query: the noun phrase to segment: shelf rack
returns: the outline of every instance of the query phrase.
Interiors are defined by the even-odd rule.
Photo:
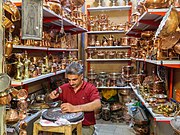
[[[154,121],[161,122],[165,122],[169,123],[171,119],[175,118],[173,117],[166,117],[161,114],[157,114],[152,111],[152,109],[149,105],[138,92],[135,86],[133,86],[130,82],[130,85],[132,89],[136,95],[142,103],[147,109],[150,113],[154,119]]]
[[[105,87],[96,87],[99,89],[131,89],[131,87],[130,86],[126,86],[118,87],[120,86],[114,87],[107,87],[103,86]]]
[[[143,62],[147,62],[152,64],[164,66],[172,68],[180,68],[180,60],[155,60],[145,59],[131,58],[133,60]]]
[[[34,82],[38,81],[39,80],[45,79],[46,78],[51,77],[56,75],[65,73],[65,70],[60,70],[62,71],[59,71],[51,73],[44,74],[33,78],[29,78],[24,80],[13,80],[11,84],[11,86],[15,86],[13,87],[17,86],[20,86]]]
[[[104,7],[90,7],[86,9],[90,12],[104,11],[118,10],[130,10],[131,6],[127,5],[128,6],[118,6]]]
[[[131,61],[131,59],[88,59],[85,61],[90,62],[104,62],[117,61]]]
[[[88,31],[87,34],[116,34],[125,33],[125,31],[123,30],[116,30],[114,31]]]
[[[14,50],[15,49],[19,49],[32,50],[38,50],[51,51],[78,51],[78,49],[73,49],[59,48],[53,48],[45,47],[31,46],[17,45],[13,45]]]
[[[62,17],[61,15],[57,15],[57,14],[50,10],[45,7],[43,7],[43,22],[48,25],[52,25],[52,24],[59,27],[60,30],[60,28],[62,24],[61,25],[61,20],[63,20],[64,30],[67,32],[71,32],[72,34],[76,34],[84,32],[88,32],[86,31],[88,30],[82,27],[77,25],[66,18]]]
[[[166,9],[149,9],[141,15],[141,16],[136,23],[134,23],[132,27],[126,32],[126,35],[130,36],[139,37],[140,37],[141,32],[144,31],[149,31],[149,30],[153,31],[157,30],[158,27],[162,19],[164,14],[168,11],[168,8],[164,8]],[[178,12],[179,10],[180,12],[180,8],[176,8]]]
[[[126,49],[131,48],[131,46],[88,46],[87,49]]]

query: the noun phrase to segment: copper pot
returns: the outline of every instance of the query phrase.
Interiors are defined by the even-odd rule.
[[[4,92],[0,92],[0,105],[6,105],[10,104],[11,98],[11,97],[8,93],[7,91],[2,91]]]
[[[23,129],[20,129],[19,135],[27,135],[27,131]]]
[[[18,95],[17,93],[17,98],[21,100],[23,100],[27,98],[28,97],[28,93],[26,89],[20,89]]]
[[[45,100],[45,95],[43,94],[38,95],[36,97],[36,101],[39,102],[44,102]]]
[[[173,6],[176,7],[180,7],[180,0],[173,0]]]
[[[123,89],[118,91],[121,95],[126,96],[130,94],[130,90],[128,89]]]
[[[71,9],[74,10],[75,8],[79,8],[82,7],[85,1],[86,0],[70,0]]]
[[[14,123],[18,122],[19,118],[19,116],[17,110],[13,109],[9,109],[11,110],[6,111],[6,122],[9,123],[13,124]]]
[[[129,45],[133,46],[137,45],[139,40],[137,39],[139,38],[131,37],[129,40],[130,44],[129,42]]]
[[[50,7],[50,9],[54,12],[59,15],[60,13],[61,15],[61,4],[57,2],[47,2]]]
[[[113,103],[110,107],[111,112],[112,111],[116,111],[121,109],[122,107],[122,105],[118,102]]]
[[[152,37],[154,33],[151,31],[145,31],[141,33],[141,37],[144,38],[151,38]]]
[[[121,37],[121,44],[122,46],[126,46],[129,45],[129,37]]]

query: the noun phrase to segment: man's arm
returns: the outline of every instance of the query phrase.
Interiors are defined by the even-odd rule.
[[[64,113],[67,112],[85,112],[94,111],[100,108],[101,108],[101,103],[100,99],[95,99],[95,100],[89,103],[84,104],[80,105],[73,105],[69,103],[65,103],[61,104],[61,109]]]

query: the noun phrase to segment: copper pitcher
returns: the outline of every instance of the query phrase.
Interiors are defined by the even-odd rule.
[[[6,41],[5,48],[5,57],[9,57],[11,55],[13,48],[13,42],[11,41]]]

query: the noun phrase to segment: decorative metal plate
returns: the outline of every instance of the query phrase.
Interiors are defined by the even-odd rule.
[[[83,112],[71,113],[62,113],[61,109],[59,108],[50,108],[52,109],[48,109],[42,113],[42,118],[50,121],[54,121],[52,122],[59,120],[57,119],[62,118],[68,120],[70,122],[76,122],[82,120],[84,118],[84,114]]]

